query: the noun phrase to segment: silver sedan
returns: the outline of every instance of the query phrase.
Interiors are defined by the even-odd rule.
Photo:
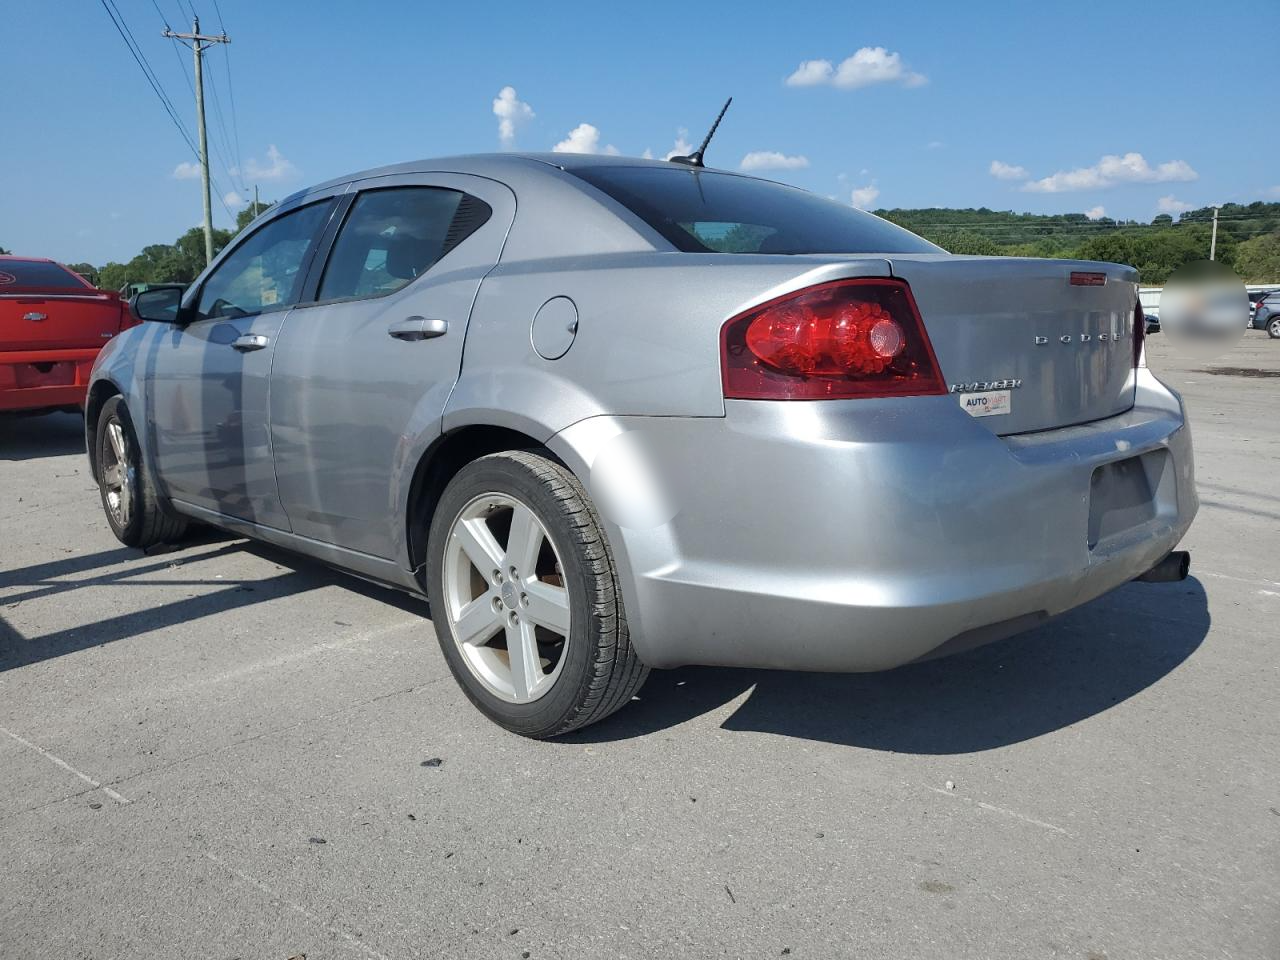
[[[711,664],[827,671],[877,671],[1017,633],[1138,577],[1185,576],[1186,556],[1172,552],[1197,511],[1190,437],[1179,397],[1145,369],[1135,270],[1108,263],[953,256],[884,220],[788,186],[690,164],[559,155],[479,156],[410,163],[336,179],[287,198],[245,229],[186,291],[144,291],[132,307],[145,322],[108,343],[94,367],[86,417],[90,458],[111,529],[134,548],[179,539],[190,522],[211,523],[426,597],[444,657],[475,706],[506,728],[535,738],[558,735],[603,718],[634,697],[650,668]]]

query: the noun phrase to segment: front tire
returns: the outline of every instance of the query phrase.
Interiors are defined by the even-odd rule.
[[[180,539],[187,527],[186,520],[171,514],[165,510],[144,466],[135,430],[123,397],[117,395],[107,400],[100,411],[96,432],[95,455],[101,500],[110,527],[117,538],[126,546],[143,549],[156,544],[174,542]]]
[[[614,563],[597,514],[580,482],[560,464],[534,452],[514,451],[484,457],[464,467],[448,484],[435,511],[428,539],[428,592],[438,640],[455,679],[480,711],[507,730],[533,738],[551,738],[599,721],[627,703],[642,686],[648,671],[631,645]]]

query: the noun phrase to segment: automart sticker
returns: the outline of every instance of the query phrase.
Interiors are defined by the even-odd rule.
[[[1011,398],[1012,394],[1010,390],[998,390],[992,391],[958,394],[959,403],[971,416],[980,417],[1009,414],[1011,410]]]

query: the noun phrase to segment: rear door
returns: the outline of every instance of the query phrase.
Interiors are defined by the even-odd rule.
[[[266,222],[240,241],[189,294],[183,307],[194,312],[189,323],[160,331],[149,343],[146,356],[140,360],[149,382],[148,419],[158,473],[170,498],[227,516],[287,530],[287,519],[280,507],[271,455],[269,429],[269,377],[280,331],[290,308],[299,299],[308,269],[336,202],[330,195],[307,202]]]
[[[893,274],[906,280],[918,305],[945,380],[958,402],[993,432],[1001,435],[1051,429],[1101,419],[1129,410],[1135,401],[1133,315],[1137,301],[1136,271],[1129,267],[1085,261],[934,255],[890,255]]]
[[[358,182],[340,212],[341,225],[313,282],[315,302],[300,304],[287,318],[273,364],[271,430],[281,501],[296,534],[390,560],[404,535],[396,499],[410,446],[425,433],[438,432],[446,401],[459,374],[466,326],[482,278],[497,263],[516,205],[510,188],[485,178],[450,174],[414,174]]]

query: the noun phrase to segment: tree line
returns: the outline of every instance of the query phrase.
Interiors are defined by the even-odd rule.
[[[69,268],[85,277],[96,286],[105,290],[119,290],[130,283],[191,283],[205,267],[205,249],[203,227],[193,227],[171,244],[150,244],[126,263],[110,262],[98,268],[88,263],[66,264]],[[235,230],[213,229],[213,247],[215,255],[221,250],[260,213],[273,205],[265,202],[250,205],[237,214]]]
[[[881,209],[874,213],[910,229],[954,254],[1048,257],[1107,261],[1128,264],[1138,268],[1143,285],[1161,285],[1179,266],[1209,257],[1214,209],[1207,207],[1183,212],[1176,221],[1170,214],[1160,214],[1149,223],[1101,217],[1093,220],[1083,213],[1050,216],[975,208]],[[1280,203],[1255,202],[1248,204],[1227,204],[1220,208],[1215,258],[1234,269],[1246,283],[1280,283]]]
[[[1207,207],[1183,212],[1176,221],[1169,213],[1156,216],[1150,223],[1101,217],[1093,219],[1081,212],[1058,215],[1021,214],[984,208],[879,209],[875,214],[905,227],[955,254],[1046,257],[1108,261],[1137,267],[1143,285],[1160,285],[1181,265],[1209,257],[1213,210]],[[1246,283],[1280,283],[1280,203],[1255,202],[1248,204],[1226,204],[1220,210],[1215,258],[1233,268]],[[201,227],[188,230],[172,244],[151,244],[126,263],[110,262],[98,268],[83,262],[67,265],[103,289],[117,290],[129,283],[190,283],[204,268],[204,239]],[[270,204],[245,207],[237,216],[236,231],[214,229],[215,254]],[[742,249],[753,249],[759,243],[744,235]],[[726,238],[716,244],[725,250]]]

